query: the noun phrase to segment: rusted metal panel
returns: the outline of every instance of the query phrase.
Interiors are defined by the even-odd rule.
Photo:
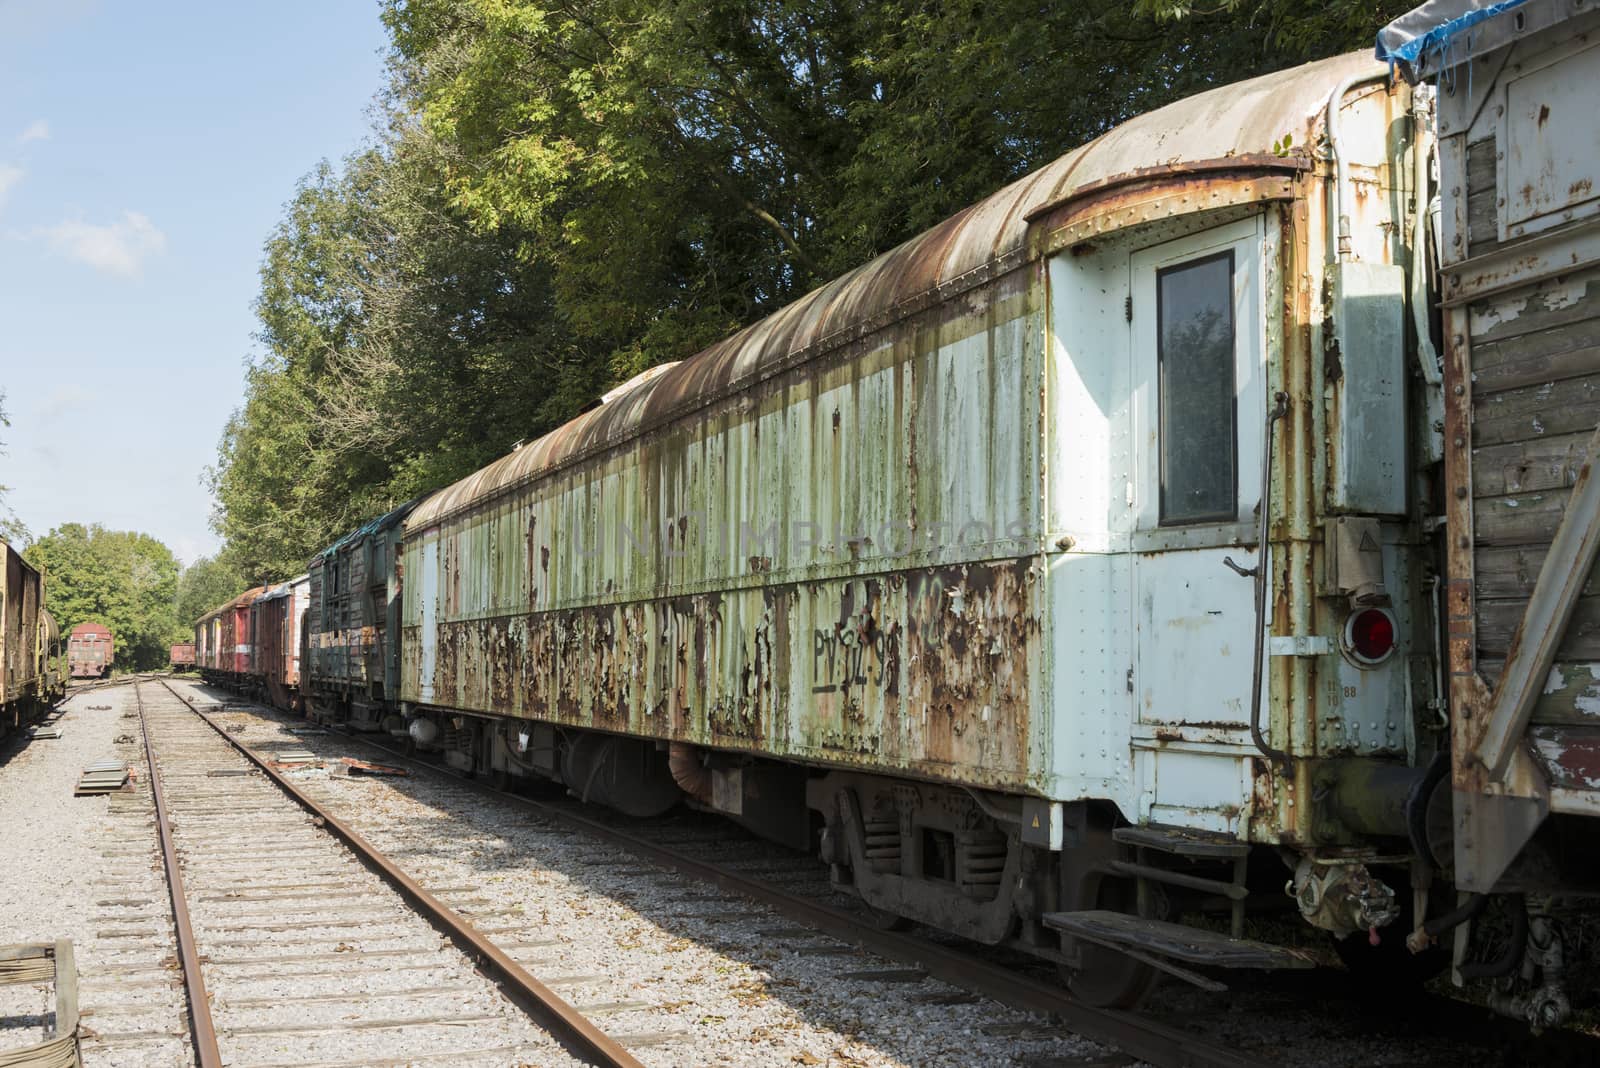
[[[831,763],[893,767],[924,775],[1021,788],[1030,780],[1030,691],[1039,685],[1043,574],[1036,557],[1039,536],[1037,407],[1041,332],[1033,280],[1018,271],[908,324],[857,356],[785,376],[599,464],[554,477],[434,527],[407,524],[401,698],[442,707],[499,712]]]

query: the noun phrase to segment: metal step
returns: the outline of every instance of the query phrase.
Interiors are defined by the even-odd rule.
[[[1107,947],[1157,955],[1192,964],[1231,968],[1282,969],[1315,967],[1314,961],[1302,951],[1257,941],[1230,937],[1226,934],[1108,910],[1045,913],[1042,920],[1047,926],[1070,936]]]
[[[1156,825],[1119,827],[1113,830],[1113,840],[1120,843],[1197,859],[1231,859],[1247,856],[1249,849],[1248,844],[1228,835],[1182,828]]]

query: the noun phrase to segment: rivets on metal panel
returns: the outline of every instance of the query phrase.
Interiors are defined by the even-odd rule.
[[[1460,486],[1455,489],[1455,496],[1459,499],[1465,499],[1468,493],[1466,486]]]
[[[1454,395],[1459,396],[1464,395],[1465,390],[1463,385],[1458,383],[1453,388]]]
[[[1463,719],[1468,719],[1472,718],[1473,712],[1472,706],[1468,705],[1463,705],[1460,710],[1460,714]]]
[[[1470,548],[1471,543],[1469,536],[1463,535],[1458,540],[1458,546],[1463,549]]]
[[[1460,436],[1454,437],[1454,446],[1457,448],[1463,448],[1465,444],[1464,438]]]
[[[1450,277],[1450,285],[1454,287],[1460,285],[1461,280],[1459,274],[1452,274]]]

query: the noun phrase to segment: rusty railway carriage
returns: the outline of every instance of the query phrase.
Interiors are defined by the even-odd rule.
[[[185,671],[194,669],[196,665],[196,646],[192,643],[171,644],[169,652],[169,663],[173,671]]]
[[[395,569],[403,522],[416,502],[407,503],[365,525],[317,555],[308,568],[306,677],[302,687],[323,709],[357,725],[375,729],[395,713],[394,699],[399,687],[399,643],[390,637],[399,631],[399,580]]]
[[[1563,903],[1593,893],[1597,772],[1589,739],[1600,670],[1585,592],[1596,543],[1590,297],[1594,128],[1560,74],[1528,74],[1568,61],[1593,85],[1589,45],[1525,36],[1571,6],[1533,0],[1482,25],[1516,28],[1511,56],[1447,81],[1436,153],[1431,95],[1363,56],[1342,56],[1212,91],[1130,121],[713,348],[625,383],[576,420],[444,490],[371,522],[311,561],[302,683],[310,716],[393,732],[469,772],[555,779],[585,798],[642,816],[687,801],[822,856],[884,924],[915,920],[1059,962],[1079,995],[1101,1004],[1135,1004],[1162,974],[1214,985],[1219,968],[1307,967],[1302,950],[1242,938],[1246,917],[1287,908],[1331,935],[1351,966],[1389,981],[1454,965],[1457,982],[1502,977],[1495,1006],[1543,1025],[1562,1017]],[[1516,123],[1548,121],[1521,90],[1550,94],[1569,153],[1556,160]],[[1529,209],[1503,210],[1517,166],[1548,169]],[[1429,4],[1398,33],[1464,25]]]
[[[252,681],[254,670],[252,605],[267,588],[263,586],[251,589],[200,619],[195,625],[197,659],[204,681],[243,688]]]
[[[85,621],[74,626],[67,642],[67,654],[70,674],[73,679],[109,677],[114,665],[115,639],[109,628],[102,624]]]
[[[462,767],[555,777],[583,795],[641,814],[689,797],[785,842],[814,845],[879,916],[909,918],[1060,961],[1081,996],[1112,1005],[1138,1001],[1161,971],[1192,975],[1191,964],[1302,967],[1301,953],[1239,938],[1250,907],[1281,902],[1286,880],[1306,920],[1360,946],[1409,908],[1406,806],[1443,739],[1433,728],[1427,462],[1425,368],[1407,334],[1428,293],[1409,290],[1427,139],[1413,133],[1411,92],[1362,56],[1332,59],[1204,94],[1131,121],[714,348],[613,394],[603,406],[420,503],[404,522],[400,699],[412,737]],[[1383,932],[1404,957],[1403,928]],[[1178,921],[1208,912],[1205,930]]]
[[[275,707],[288,711],[300,710],[301,633],[308,602],[309,578],[303,575],[267,589],[252,604],[254,651],[249,676],[251,686]]]
[[[52,615],[44,607],[44,585],[42,576],[7,543],[0,541],[0,738],[43,713],[64,695],[66,686],[59,629]]]

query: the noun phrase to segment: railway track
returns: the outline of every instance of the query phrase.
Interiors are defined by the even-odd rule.
[[[288,780],[249,756],[171,690],[134,682],[143,751],[133,760],[134,788],[113,801],[126,845],[108,858],[110,882],[121,896],[101,899],[107,935],[121,938],[131,964],[100,953],[105,974],[85,976],[86,986],[106,990],[144,981],[167,996],[157,1003],[85,1005],[89,1062],[328,1068],[347,1065],[420,1065],[593,1064],[613,1068],[638,1068],[634,1055],[528,973],[524,965],[549,943],[521,924],[480,906],[472,886],[418,885],[341,823],[313,812]],[[181,986],[174,990],[171,959],[148,961],[175,942]],[[142,1025],[123,1031],[114,1022],[121,1015]],[[150,864],[151,838],[162,862]]]
[[[703,842],[667,843],[645,837],[575,810],[575,806],[545,802],[498,791],[362,737],[346,736],[384,754],[387,760],[445,777],[468,788],[513,803],[554,824],[625,851],[629,856],[686,877],[694,885],[705,885],[770,906],[791,922],[805,925],[783,932],[792,938],[810,931],[906,965],[906,977],[921,973],[1030,1013],[1049,1015],[1067,1029],[1153,1064],[1164,1066],[1255,1066],[1273,1062],[1254,1058],[1235,1047],[1214,1044],[1187,1031],[1127,1013],[1094,1009],[1075,1001],[1056,982],[1003,965],[921,935],[883,930],[862,914],[825,901],[826,886],[817,886],[817,866],[773,865],[745,854],[738,859],[708,859]],[[228,740],[263,768],[270,764],[264,753],[252,753],[231,735]],[[173,694],[197,711],[198,705],[168,686]],[[592,863],[615,866],[618,862],[598,856]]]

